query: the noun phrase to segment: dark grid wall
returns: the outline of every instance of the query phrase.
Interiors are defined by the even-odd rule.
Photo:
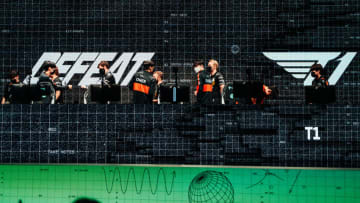
[[[190,66],[193,60],[214,58],[220,61],[220,69],[228,83],[234,80],[243,80],[252,79],[261,80],[270,85],[278,85],[282,96],[275,102],[282,104],[303,103],[303,81],[294,78],[281,67],[263,56],[263,51],[337,51],[341,52],[358,51],[360,43],[359,37],[360,29],[359,0],[244,0],[182,1],[154,0],[91,0],[87,1],[59,0],[42,1],[38,0],[2,0],[0,4],[0,33],[1,37],[0,76],[0,94],[2,94],[8,72],[12,69],[19,70],[22,78],[35,64],[44,52],[155,52],[154,60],[165,73],[165,81],[174,82],[172,67],[179,67],[179,77],[182,83],[190,85],[195,77]],[[338,103],[359,104],[359,60],[360,56],[356,56],[337,84]],[[81,103],[83,93],[78,87],[71,92],[66,92],[66,103]],[[122,103],[131,103],[128,90],[124,87]],[[329,76],[338,63],[332,60],[327,67]],[[76,75],[70,83],[77,86],[82,75]]]
[[[154,164],[187,164],[282,166],[323,167],[337,167],[360,168],[360,143],[359,129],[360,108],[356,107],[333,105],[327,107],[314,105],[308,106],[295,105],[269,106],[259,110],[257,106],[215,106],[201,107],[194,105],[156,105],[152,106],[138,105],[70,105],[3,105],[1,109],[0,122],[0,163],[109,163]],[[315,132],[311,132],[311,136],[309,141],[305,127],[318,127],[318,135],[321,140],[314,140]]]

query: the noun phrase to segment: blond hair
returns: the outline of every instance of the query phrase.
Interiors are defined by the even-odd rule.
[[[163,78],[163,72],[159,71],[156,71],[152,74],[157,74],[162,80]]]
[[[216,69],[218,69],[219,65],[218,61],[215,60],[215,59],[211,59],[210,58],[209,63],[212,63],[216,65]]]

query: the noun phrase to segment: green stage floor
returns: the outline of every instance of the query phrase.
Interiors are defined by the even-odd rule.
[[[0,203],[7,203],[35,203],[69,203],[81,197],[93,198],[103,203],[138,202],[221,202],[256,203],[284,203],[303,202],[310,203],[317,202],[360,203],[360,170],[336,169],[273,168],[249,168],[197,166],[170,166],[148,165],[141,166],[121,165],[0,165]]]

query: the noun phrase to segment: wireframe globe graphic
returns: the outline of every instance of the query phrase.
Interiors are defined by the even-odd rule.
[[[188,198],[190,203],[208,203],[212,202],[233,203],[234,201],[234,191],[233,187],[231,183],[228,179],[223,173],[215,171],[204,171],[195,176],[192,181],[189,187],[188,194]]]

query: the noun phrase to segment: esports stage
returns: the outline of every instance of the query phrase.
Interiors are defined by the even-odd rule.
[[[0,99],[0,203],[52,203],[189,202],[261,202],[265,203],[283,202],[360,202],[360,77],[360,35],[360,2],[356,0],[216,0],[194,1],[116,0],[82,1],[54,0],[47,1],[31,0],[0,1]],[[139,101],[133,98],[142,95]]]

